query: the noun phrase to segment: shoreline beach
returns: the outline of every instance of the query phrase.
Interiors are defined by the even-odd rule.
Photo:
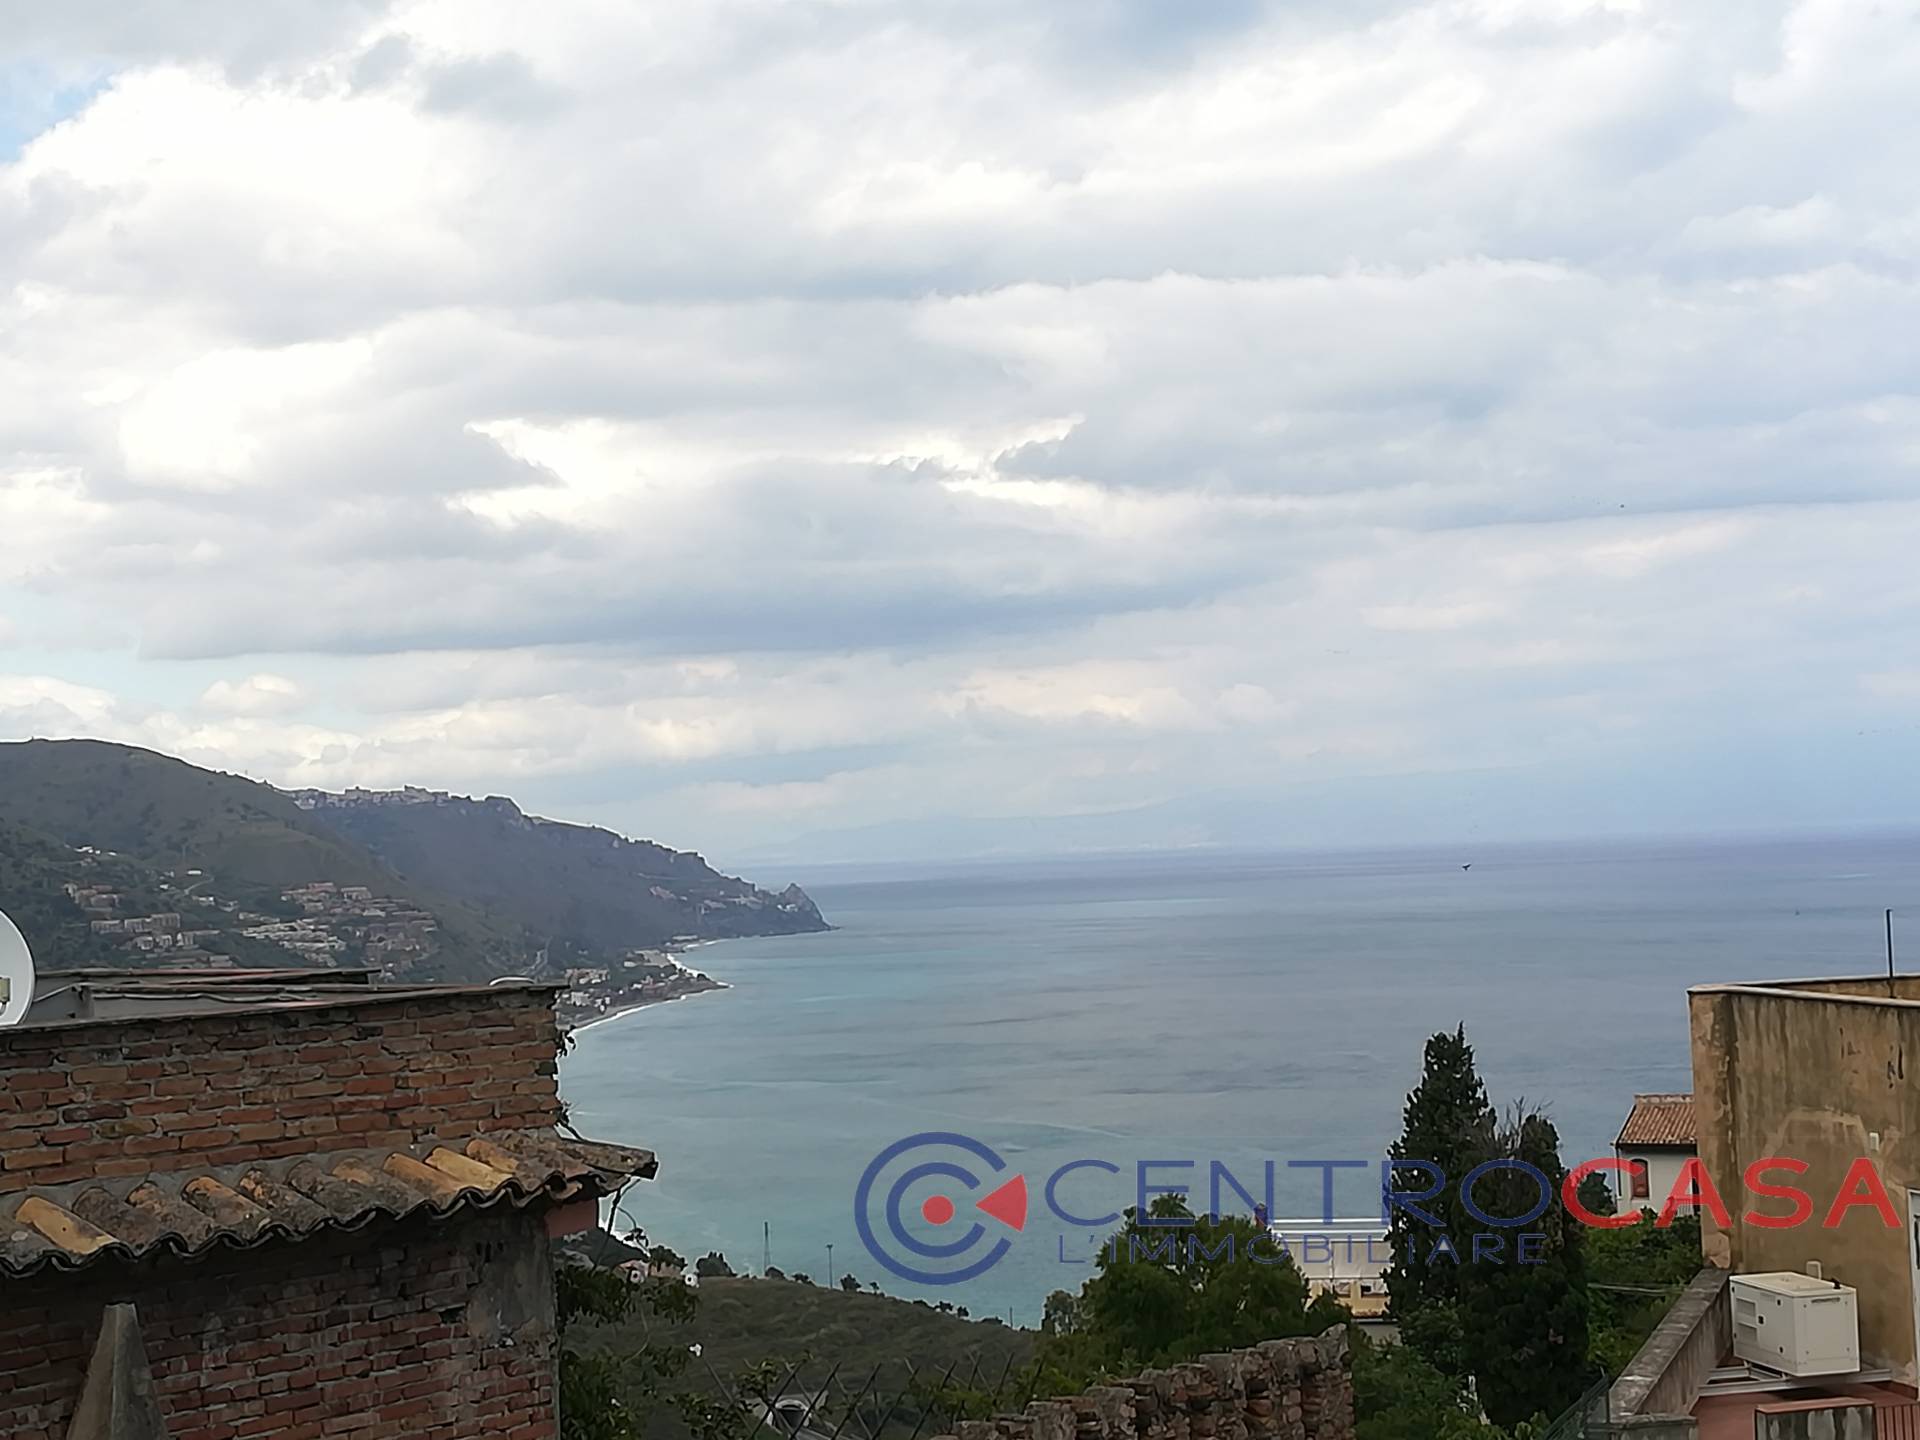
[[[726,982],[716,980],[711,987],[682,994],[639,1001],[608,1012],[581,1024],[570,1027],[566,1033],[575,1035],[641,1011],[696,998],[702,995],[717,993],[734,988]]]

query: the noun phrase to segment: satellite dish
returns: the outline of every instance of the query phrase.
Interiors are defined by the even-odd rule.
[[[24,937],[4,912],[0,910],[0,1028],[16,1024],[24,1018],[34,999],[35,979],[31,953]]]

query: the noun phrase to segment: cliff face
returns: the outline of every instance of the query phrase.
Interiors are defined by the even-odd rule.
[[[810,932],[830,928],[812,900],[796,885],[776,894],[714,870],[701,856],[601,829],[531,817],[504,796],[475,799],[418,790],[395,792],[297,792],[292,799],[315,820],[364,847],[396,872],[419,884],[506,918],[536,934],[595,951],[616,951],[660,944],[674,937],[718,938]]]

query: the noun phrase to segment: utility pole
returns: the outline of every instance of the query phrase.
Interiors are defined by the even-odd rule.
[[[762,1276],[771,1268],[770,1245],[770,1221],[763,1221],[763,1259]]]

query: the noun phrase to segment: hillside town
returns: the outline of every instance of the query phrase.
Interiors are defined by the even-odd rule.
[[[722,982],[680,963],[675,950],[639,950],[621,960],[602,966],[572,968],[565,972],[568,988],[556,998],[556,1011],[562,1030],[573,1030],[642,1007],[728,987]]]
[[[369,887],[313,882],[284,892],[281,899],[301,911],[296,918],[241,917],[261,921],[242,931],[248,936],[278,944],[320,965],[337,965],[343,955],[357,951],[368,965],[376,965],[388,973],[402,973],[431,950],[438,923],[430,913],[402,902],[376,895]]]
[[[271,945],[318,966],[336,968],[349,961],[375,967],[390,976],[404,973],[433,949],[439,925],[433,915],[406,902],[378,895],[370,887],[314,881],[279,892],[281,913],[272,914],[203,892],[203,873],[193,869],[182,876],[191,882],[173,901],[203,915],[210,910],[222,923],[199,922],[180,909],[148,909],[154,903],[108,885],[66,883],[63,893],[85,915],[90,932],[123,950],[130,957],[216,968],[235,965],[234,958],[210,946],[222,937],[236,934]]]

